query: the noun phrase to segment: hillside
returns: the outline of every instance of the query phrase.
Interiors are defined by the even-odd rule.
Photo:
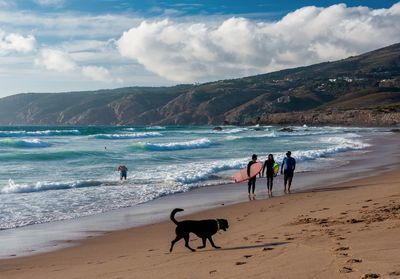
[[[196,85],[182,85],[170,87],[132,87],[119,89],[84,92],[52,93],[29,93],[13,95],[0,99],[0,125],[25,124],[60,124],[64,125],[109,124],[153,125],[182,124],[286,124],[290,123],[364,125],[382,125],[387,126],[400,124],[400,43],[374,51],[334,62],[329,62],[243,78],[212,82]]]

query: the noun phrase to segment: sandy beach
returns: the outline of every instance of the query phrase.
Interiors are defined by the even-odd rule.
[[[183,241],[177,243],[172,253],[168,252],[171,240],[175,237],[174,231],[175,225],[170,221],[124,230],[107,233],[101,236],[89,237],[72,247],[49,253],[0,261],[0,274],[2,278],[200,278],[379,278],[395,278],[400,275],[400,173],[398,168],[380,175],[362,179],[358,179],[328,187],[323,187],[269,199],[264,198],[232,205],[221,205],[217,208],[183,217],[177,213],[177,220],[227,218],[231,227],[226,232],[220,231],[214,237],[215,243],[223,248],[216,250],[208,244],[205,249],[192,252],[185,248]],[[192,234],[190,245],[197,248],[202,242]]]

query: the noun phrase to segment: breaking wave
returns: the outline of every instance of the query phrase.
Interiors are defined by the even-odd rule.
[[[131,139],[144,138],[159,137],[163,136],[161,133],[157,132],[136,132],[138,133],[134,133],[114,134],[99,134],[94,136],[94,138],[99,139],[117,140],[122,139]]]
[[[4,140],[0,140],[0,146],[6,147],[21,148],[45,148],[51,146],[51,144],[47,142],[36,139],[17,140],[11,139],[2,139]]]
[[[92,187],[96,187],[104,185],[117,184],[117,182],[112,182],[93,180],[82,180],[63,182],[38,182],[34,184],[19,184],[15,183],[11,178],[7,185],[0,189],[0,193],[4,194],[19,193],[26,193],[46,191],[53,190],[62,190],[75,188]]]
[[[217,144],[217,143],[211,141],[207,138],[201,138],[203,139],[199,139],[188,141],[182,142],[160,143],[138,143],[133,145],[133,147],[135,147],[147,150],[154,151],[170,151],[183,150],[190,149],[207,148]]]
[[[23,131],[25,130],[17,131],[0,131],[0,137],[17,137],[38,136],[53,136],[74,135],[79,135],[81,134],[79,130],[74,129],[72,130],[48,130],[28,131]]]

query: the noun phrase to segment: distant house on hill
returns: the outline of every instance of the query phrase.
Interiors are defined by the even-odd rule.
[[[382,79],[379,83],[379,87],[382,88],[400,88],[400,80],[399,78],[396,78],[392,79]]]

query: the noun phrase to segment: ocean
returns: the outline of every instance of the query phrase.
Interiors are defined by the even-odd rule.
[[[135,127],[131,126],[83,127],[32,126],[26,127],[0,127],[0,231],[37,224],[80,218],[84,216],[96,215],[122,208],[133,207],[165,196],[188,191],[194,188],[232,183],[232,174],[246,166],[253,153],[258,154],[259,160],[265,160],[268,153],[272,153],[279,164],[287,150],[292,150],[292,155],[297,161],[297,172],[303,172],[324,170],[340,166],[346,163],[336,158],[335,154],[363,149],[369,146],[368,138],[381,133],[382,129],[377,128],[321,127],[293,126],[289,132],[279,126],[257,126],[247,127],[223,126],[221,131],[215,131],[209,126],[149,126]],[[128,167],[128,180],[121,182],[116,168],[122,164]]]

